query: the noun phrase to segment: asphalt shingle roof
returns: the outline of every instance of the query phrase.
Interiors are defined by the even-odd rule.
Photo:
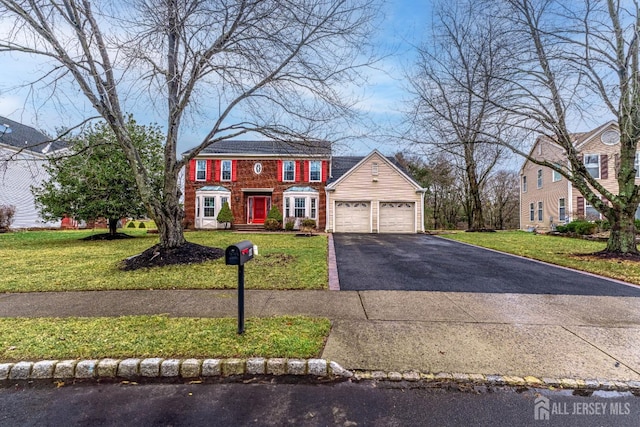
[[[331,156],[331,143],[324,141],[301,141],[289,142],[272,140],[258,141],[232,140],[225,140],[213,144],[203,150],[200,154],[235,154],[296,155]]]
[[[64,148],[68,145],[64,141],[54,140],[35,129],[4,117],[0,115],[0,125],[4,125],[0,129],[0,143],[12,146],[18,149],[23,149],[34,153],[43,154],[50,153]],[[10,130],[3,133],[8,124]]]

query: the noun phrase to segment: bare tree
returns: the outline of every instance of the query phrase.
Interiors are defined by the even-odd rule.
[[[185,243],[182,226],[183,211],[179,203],[178,171],[191,159],[212,143],[253,132],[279,139],[317,140],[338,119],[348,120],[353,114],[348,93],[349,85],[357,84],[362,77],[360,70],[371,62],[365,50],[378,8],[375,0],[134,0],[130,2],[92,2],[88,0],[0,0],[0,52],[16,52],[44,57],[51,66],[34,85],[60,86],[70,81],[112,129],[134,172],[139,191],[149,214],[158,224],[161,248],[177,248]],[[127,96],[144,96],[157,101],[166,116],[166,140],[164,146],[164,176],[162,192],[154,192],[149,175],[126,127]],[[187,116],[209,125],[198,144],[182,158],[177,158],[176,149],[181,126]]]
[[[519,176],[517,171],[499,170],[490,175],[484,190],[484,200],[486,204],[486,210],[488,214],[488,221],[492,228],[499,229],[514,229],[518,227],[519,223]]]
[[[408,170],[420,185],[427,190],[424,203],[425,219],[425,227],[431,229],[456,228],[462,209],[461,202],[464,198],[464,189],[460,189],[458,171],[446,154],[441,153],[425,161],[422,157],[415,155],[406,156],[401,153],[396,153],[395,158],[401,166]]]
[[[594,208],[607,218],[611,225],[611,231],[606,250],[611,253],[638,254],[635,237],[634,215],[640,200],[639,187],[635,184],[636,174],[635,159],[640,132],[640,68],[639,47],[640,17],[638,0],[623,2],[615,0],[584,0],[580,2],[568,2],[557,0],[503,0],[500,4],[502,12],[498,19],[509,25],[513,68],[508,80],[510,89],[508,98],[494,99],[493,103],[511,114],[514,125],[543,134],[564,151],[566,162],[548,161],[531,156],[511,141],[502,142],[532,162],[553,169],[568,179]],[[576,147],[571,125],[584,118],[596,117],[600,120],[608,115],[616,120],[620,131],[620,150],[616,177],[618,186],[617,192],[606,188],[588,172]]]
[[[501,37],[500,29],[492,26],[492,21],[482,20],[481,4],[472,0],[455,2],[439,1],[435,7],[436,21],[431,39],[419,48],[416,69],[408,78],[414,101],[410,115],[410,123],[415,134],[414,140],[419,143],[425,142],[434,148],[435,152],[445,152],[452,156],[461,171],[465,187],[465,210],[467,214],[469,229],[483,229],[485,225],[482,199],[482,189],[491,172],[505,154],[505,147],[495,144],[508,128],[500,119],[506,116],[489,101],[503,91],[503,80],[500,72],[508,58],[507,47]]]

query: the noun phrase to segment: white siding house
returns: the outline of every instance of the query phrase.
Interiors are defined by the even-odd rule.
[[[50,178],[43,167],[46,163],[49,156],[64,149],[65,144],[58,141],[52,141],[40,132],[32,128],[0,116],[0,169],[0,205],[13,205],[16,209],[14,220],[11,225],[12,229],[29,228],[60,227],[60,221],[52,222],[46,222],[40,216],[35,205],[31,187],[39,184]]]

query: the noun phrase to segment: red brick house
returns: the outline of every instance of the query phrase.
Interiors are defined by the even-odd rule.
[[[316,220],[318,229],[324,229],[326,222],[325,204],[326,200],[325,186],[328,178],[331,158],[331,147],[329,142],[299,143],[289,143],[278,141],[244,141],[230,140],[216,143],[205,149],[186,166],[184,197],[186,227],[200,229],[225,228],[215,220],[223,204],[228,201],[235,219],[234,226],[250,224],[260,227],[272,206],[277,206],[284,217],[309,218]]]

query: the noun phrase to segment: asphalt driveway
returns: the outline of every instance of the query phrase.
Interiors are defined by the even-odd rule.
[[[357,234],[333,234],[341,290],[412,290],[456,292],[507,293],[609,296],[631,296],[640,297],[640,287],[631,286],[570,270],[555,267],[529,260],[492,251],[429,235]]]

